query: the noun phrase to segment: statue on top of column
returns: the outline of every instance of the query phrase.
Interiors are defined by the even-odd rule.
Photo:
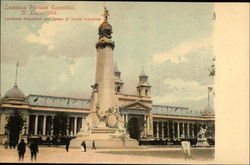
[[[109,12],[105,6],[104,9],[104,15],[103,13],[104,18],[104,22],[107,22],[109,14]]]

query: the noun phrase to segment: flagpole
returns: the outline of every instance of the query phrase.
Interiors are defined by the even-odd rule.
[[[209,106],[210,97],[210,93],[208,89],[208,108],[210,105]]]
[[[18,63],[17,61],[16,68],[16,73],[15,82],[15,86],[17,86],[17,77],[18,67]]]

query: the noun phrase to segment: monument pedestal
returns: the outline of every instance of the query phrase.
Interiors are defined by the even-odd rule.
[[[196,146],[201,147],[205,147],[210,146],[207,141],[207,138],[203,138],[199,139],[199,137],[196,144]]]
[[[77,138],[71,140],[70,145],[70,147],[75,148],[81,148],[81,145],[82,141],[85,141],[87,148],[91,148],[92,146],[93,140],[95,140],[95,144],[96,148],[101,147],[99,148],[104,148],[128,146],[138,146],[139,144],[137,140],[129,138],[123,138],[117,137],[115,133],[116,129],[114,128],[95,128],[91,129],[91,134],[89,135],[78,135]]]

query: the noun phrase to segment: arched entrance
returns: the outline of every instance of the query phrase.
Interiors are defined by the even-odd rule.
[[[128,125],[128,131],[130,135],[130,138],[137,139],[141,138],[140,137],[139,120],[138,122],[138,119],[135,117],[133,117],[129,120]]]

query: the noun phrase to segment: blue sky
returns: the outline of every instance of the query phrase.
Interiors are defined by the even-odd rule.
[[[109,21],[113,28],[113,39],[116,45],[114,51],[114,61],[117,61],[118,67],[121,72],[121,77],[125,84],[122,92],[128,94],[134,94],[136,90],[136,85],[138,81],[138,76],[143,66],[149,77],[149,81],[152,86],[152,97],[155,104],[183,106],[187,106],[195,110],[199,110],[206,106],[207,94],[207,86],[213,86],[213,79],[208,76],[208,69],[212,62],[213,54],[212,44],[213,24],[213,3],[166,3],[160,2],[156,3],[150,2],[145,3],[133,2],[106,2],[106,6],[110,12]],[[1,97],[13,86],[15,78],[15,65],[19,60],[18,86],[26,95],[31,94],[78,97],[83,98],[89,98],[91,90],[90,85],[94,84],[95,72],[95,61],[96,53],[95,44],[98,38],[98,27],[101,21],[6,21],[5,18],[10,17],[20,17],[20,11],[3,9],[8,5],[22,5],[28,7],[31,5],[39,6],[37,5],[66,5],[73,6],[76,10],[60,10],[55,17],[70,17],[102,18],[103,10],[103,2],[6,2],[2,2],[1,37]],[[32,17],[28,15],[25,17]]]

